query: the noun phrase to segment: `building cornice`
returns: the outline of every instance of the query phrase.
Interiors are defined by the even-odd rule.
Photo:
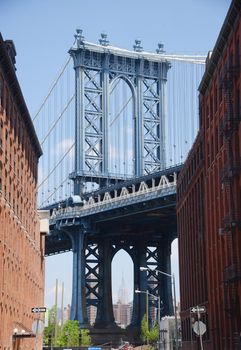
[[[15,72],[15,68],[12,62],[6,49],[6,45],[0,32],[0,61],[4,75],[4,76],[8,83],[8,85],[15,100],[22,118],[23,118],[26,127],[32,140],[38,156],[39,158],[42,154],[42,151],[35,129],[23,96],[18,80]]]
[[[225,19],[219,35],[217,40],[210,58],[207,62],[206,69],[201,82],[198,89],[201,94],[204,94],[208,87],[214,73],[218,65],[218,63],[223,53],[225,48],[228,41],[229,36],[233,29],[237,20],[240,15],[241,9],[241,0],[233,0],[231,4]]]

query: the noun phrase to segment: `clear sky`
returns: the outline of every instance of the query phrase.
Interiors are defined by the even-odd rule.
[[[0,0],[0,30],[4,39],[13,39],[17,52],[17,73],[22,90],[31,115],[35,114],[61,68],[67,59],[69,49],[73,43],[75,30],[77,27],[83,29],[86,40],[97,43],[101,32],[106,32],[111,44],[131,50],[135,39],[140,38],[145,50],[154,51],[159,41],[163,41],[167,53],[176,53],[205,54],[214,47],[219,32],[231,1],[225,0],[112,0]],[[54,287],[56,278],[65,283],[66,289],[65,303],[70,302],[71,270],[71,254],[48,258],[46,264],[46,304],[51,306],[54,302]],[[115,272],[114,287],[114,294],[117,294],[123,272],[127,288],[131,283],[132,270],[127,257],[122,254],[122,257],[115,259],[113,268]],[[173,248],[173,270],[178,276],[177,267],[177,243]]]

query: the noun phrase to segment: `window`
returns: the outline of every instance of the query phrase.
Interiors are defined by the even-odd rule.
[[[4,105],[4,83],[2,78],[0,75],[0,107],[2,107],[3,109]]]
[[[207,104],[206,109],[206,117],[207,129],[209,126],[209,108]]]
[[[211,163],[214,159],[214,147],[213,136],[211,136]]]
[[[9,117],[9,113],[10,109],[9,110],[10,105],[9,101],[10,101],[9,93],[10,92],[6,91],[6,116]]]
[[[0,160],[0,191],[2,191],[2,163]]]
[[[218,112],[217,111],[217,107],[218,103],[217,98],[217,86],[215,86],[214,93],[214,113]]]
[[[210,118],[212,121],[213,115],[213,95],[211,95],[210,100]]]
[[[218,74],[219,76],[219,92],[218,101],[220,105],[223,99],[223,82],[221,68],[220,69]]]
[[[236,60],[236,66],[239,67],[240,65],[240,52],[239,37],[236,41],[236,52],[235,50],[236,56],[235,54],[236,58],[235,58]]]
[[[5,171],[4,186],[4,196],[6,199],[7,193],[7,171]]]
[[[219,140],[219,138],[218,134],[219,136],[218,127],[216,127],[215,132],[215,152],[217,156],[219,149],[219,147],[218,142]]]
[[[2,148],[2,144],[3,132],[3,122],[4,121],[0,120],[0,148]]]
[[[240,111],[241,113],[240,108],[240,91],[241,90],[237,89],[235,98],[236,100],[236,104],[235,102],[236,108],[236,116],[238,119],[239,121],[240,115]]]
[[[14,115],[13,110],[14,110],[13,105],[13,101],[14,100],[10,99],[10,129],[12,133],[13,123],[13,119]]]
[[[207,144],[207,162],[208,168],[210,165],[210,147],[208,142]]]

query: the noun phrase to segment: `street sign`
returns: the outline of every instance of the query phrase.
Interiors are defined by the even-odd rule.
[[[197,312],[201,313],[205,313],[206,311],[206,310],[205,306],[198,306],[191,308],[191,313],[199,313]]]
[[[202,336],[206,331],[206,325],[201,321],[197,321],[193,324],[192,328],[193,326],[193,330],[198,336]]]
[[[45,308],[47,307],[33,307],[31,310],[32,313],[39,313],[44,312],[45,313],[47,309]]]

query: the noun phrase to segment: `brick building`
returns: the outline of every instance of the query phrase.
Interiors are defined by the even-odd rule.
[[[42,152],[15,73],[15,48],[12,41],[4,41],[0,33],[0,346],[0,350],[21,349],[34,349],[34,338],[30,337],[32,324],[36,315],[31,313],[31,308],[35,306],[42,306],[43,302],[44,264],[44,237],[40,235],[39,222],[36,199],[37,191],[37,171],[38,159]]]
[[[205,72],[199,88],[200,96],[200,130],[190,153],[178,180],[177,197],[177,208],[179,239],[181,310],[183,349],[199,349],[198,340],[191,328],[192,324],[197,320],[197,315],[189,313],[192,306],[201,305],[206,307],[206,313],[201,314],[202,321],[207,325],[207,331],[203,337],[204,349],[240,349],[241,343],[241,207],[241,106],[240,101],[241,61],[240,54],[241,32],[241,0],[233,0],[230,7],[213,51],[208,57]]]

